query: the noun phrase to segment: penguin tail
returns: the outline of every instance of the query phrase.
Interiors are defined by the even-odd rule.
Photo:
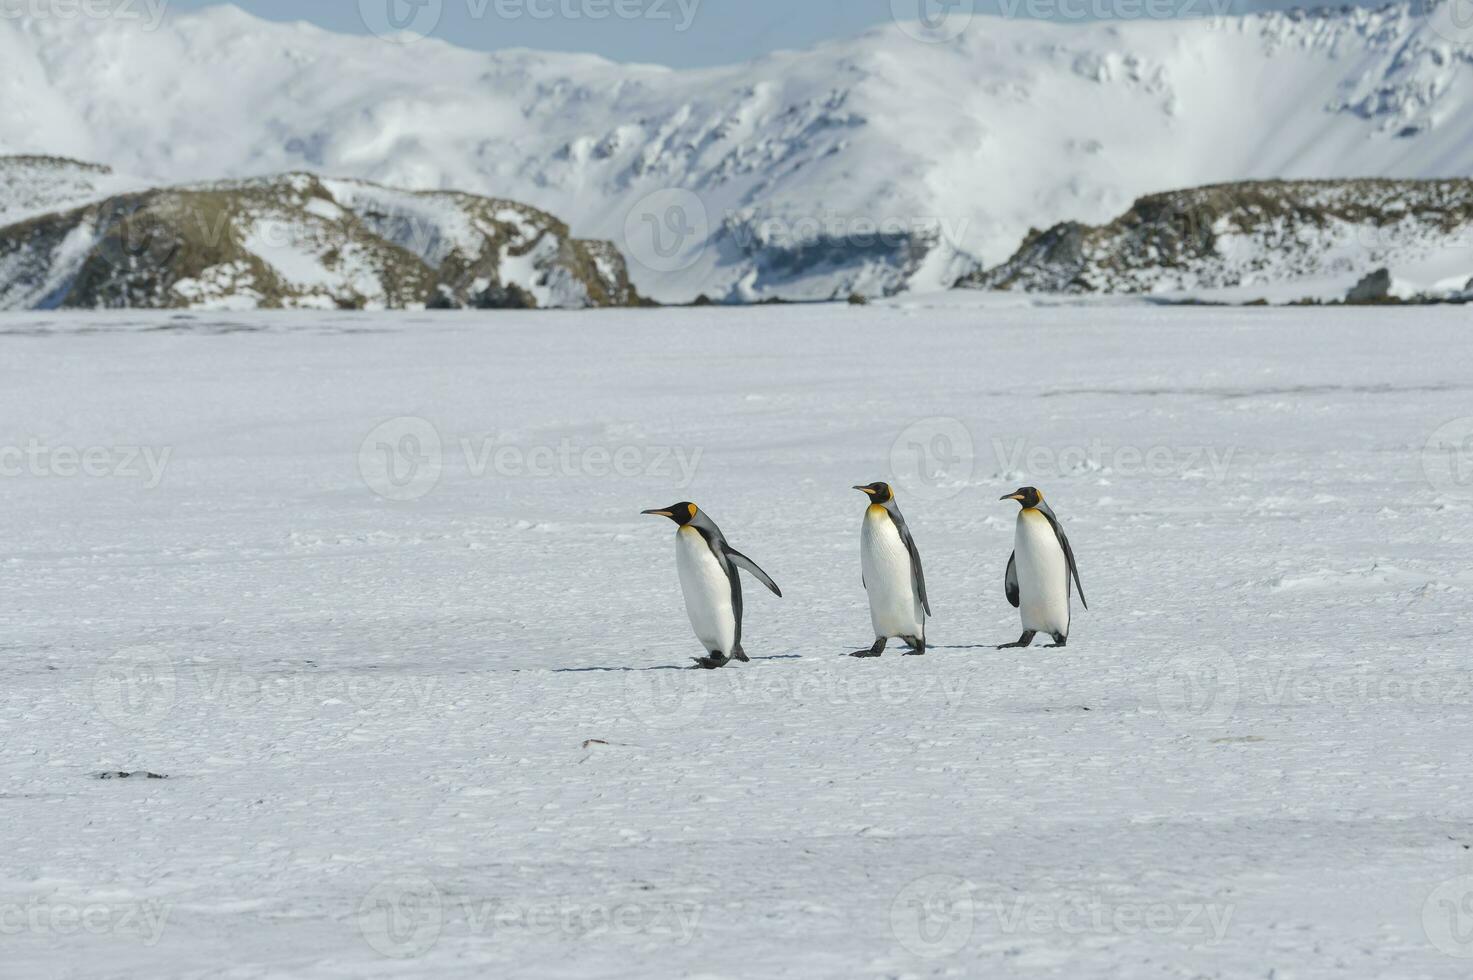
[[[750,659],[740,645],[737,645],[732,654],[733,658],[740,662],[746,663],[750,662]]]

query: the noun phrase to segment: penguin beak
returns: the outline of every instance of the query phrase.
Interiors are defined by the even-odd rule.
[[[1013,493],[1015,494],[1005,495],[999,498],[999,500],[1011,500],[1021,502],[1023,498],[1021,494]]]
[[[668,510],[646,510],[641,513],[648,516],[659,516],[673,519],[673,513]]]
[[[864,486],[854,486],[853,489],[866,493],[867,495],[874,496],[875,490],[870,487]]]

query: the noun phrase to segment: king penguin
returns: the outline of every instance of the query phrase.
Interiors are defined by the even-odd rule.
[[[1053,636],[1055,647],[1065,647],[1070,630],[1072,586],[1078,586],[1082,605],[1088,609],[1071,545],[1057,517],[1036,487],[1024,487],[999,499],[1017,501],[1021,507],[1016,524],[1015,547],[1005,573],[1005,591],[1010,604],[1020,610],[1024,632],[1018,642],[1003,645],[998,649],[1025,648],[1030,646],[1039,631]]]
[[[750,661],[741,645],[743,600],[738,568],[746,568],[778,597],[782,596],[779,587],[756,563],[731,547],[716,524],[693,503],[682,502],[663,509],[643,511],[645,515],[667,517],[677,524],[676,545],[678,574],[688,615],[695,633],[707,651],[708,657],[694,659],[701,668],[710,669],[724,667],[733,659],[743,662]]]
[[[926,592],[924,575],[918,550],[895,500],[892,488],[883,481],[854,488],[870,496],[861,531],[861,561],[864,586],[868,594],[872,623],[876,639],[873,647],[850,654],[856,657],[880,657],[890,637],[903,638],[912,649],[907,655],[923,655],[926,649],[925,620],[931,613]]]

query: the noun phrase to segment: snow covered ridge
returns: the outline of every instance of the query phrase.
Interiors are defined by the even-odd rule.
[[[553,216],[517,203],[452,192],[404,192],[360,181],[325,179],[299,174],[133,191],[0,227],[0,309],[99,308],[179,308],[212,309],[298,308],[345,309],[540,307],[578,308],[635,305],[642,301],[630,282],[622,255],[609,243],[575,240]],[[56,179],[37,196],[10,195],[18,201],[57,200],[72,191],[84,199],[93,189]],[[12,160],[0,159],[0,187],[12,170]],[[23,176],[35,169],[24,159],[14,167]]]
[[[23,18],[0,21],[0,152],[60,153],[171,182],[303,171],[424,189],[459,188],[525,202],[566,219],[575,235],[614,241],[642,292],[659,300],[813,298],[944,288],[977,267],[1005,261],[1030,229],[1067,221],[1106,224],[1139,197],[1168,189],[1250,179],[1473,176],[1473,31],[1459,7],[1408,0],[1385,7],[1223,18],[1058,23],[978,16],[947,43],[922,44],[896,24],[800,52],[779,52],[742,65],[687,71],[528,51],[474,52],[431,39],[409,44],[254,19],[229,6],[171,14],[153,32],[136,22]]]
[[[30,155],[0,158],[0,227],[64,208],[75,207],[122,191],[141,189],[146,183],[114,173],[108,166],[62,158]]]
[[[1393,280],[1378,298],[1473,299],[1473,179],[1437,180],[1260,181],[1225,184],[1142,197],[1129,211],[1102,227],[1066,221],[1044,231],[1032,231],[1014,256],[998,267],[963,278],[959,285],[974,288],[1066,293],[1160,293],[1237,290],[1239,299],[1254,299],[1253,290],[1272,289],[1278,299],[1344,299],[1358,282],[1378,269],[1388,269]]]

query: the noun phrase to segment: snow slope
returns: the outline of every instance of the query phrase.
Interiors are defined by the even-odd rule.
[[[0,228],[38,216],[98,201],[112,195],[142,189],[148,186],[148,182],[116,173],[106,166],[61,158],[38,156],[0,157]]]
[[[777,53],[744,65],[684,71],[522,51],[481,54],[430,41],[404,45],[255,20],[230,7],[170,16],[156,32],[139,23],[27,17],[0,22],[0,150],[60,153],[163,179],[203,179],[304,169],[420,188],[455,188],[528,202],[565,218],[579,237],[613,239],[635,263],[640,290],[664,301],[714,295],[816,297],[947,286],[979,261],[991,266],[1011,255],[1028,229],[1070,219],[1102,224],[1144,193],[1251,177],[1469,176],[1473,169],[1473,48],[1452,7],[1423,8],[1419,0],[1376,10],[1216,19],[1060,24],[980,17],[953,43],[920,44],[895,25],[807,51]]]
[[[0,798],[7,838],[0,855],[0,974],[21,977],[873,977],[1466,978],[1473,702],[1469,671],[1473,340],[1459,310],[1239,310],[1021,306],[1016,297],[950,293],[937,303],[547,314],[9,315],[0,318],[0,446],[27,449],[0,520]],[[677,590],[671,527],[639,510],[693,498],[785,589],[781,601],[747,583],[746,666],[715,674],[669,670],[697,652]],[[931,656],[857,661],[842,655],[870,640],[857,554],[863,500],[849,486],[894,475],[936,607]],[[1001,590],[1015,507],[995,498],[1025,481],[1043,486],[1070,533],[1091,603],[1065,651],[995,651],[1019,629]],[[99,476],[76,475],[66,450],[102,450]],[[99,781],[92,773],[141,769],[168,780]],[[721,385],[689,365],[720,360]]]

